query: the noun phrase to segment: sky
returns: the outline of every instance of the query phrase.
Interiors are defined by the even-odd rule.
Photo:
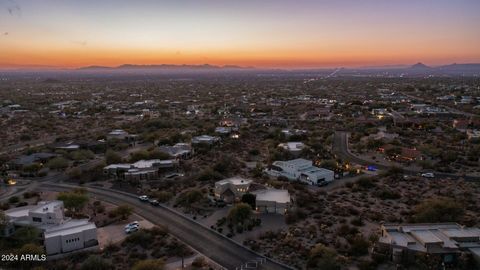
[[[92,65],[114,66],[124,64],[203,64],[293,68],[370,66],[424,63],[431,65],[480,62],[480,0],[255,0],[130,0],[0,0],[0,67],[60,67],[73,68]]]

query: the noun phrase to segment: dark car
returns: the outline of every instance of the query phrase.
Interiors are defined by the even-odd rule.
[[[151,205],[155,206],[159,206],[161,204],[155,199],[153,199],[149,201]]]

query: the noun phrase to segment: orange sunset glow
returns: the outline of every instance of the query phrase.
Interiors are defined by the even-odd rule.
[[[219,4],[215,1],[186,1],[181,3],[156,1],[146,1],[141,5],[128,5],[128,1],[103,1],[97,5],[94,1],[18,1],[2,2],[0,32],[0,67],[48,66],[73,68],[90,65],[114,66],[124,64],[194,64],[237,65],[261,67],[323,67],[401,64],[423,61],[434,65],[455,62],[480,62],[480,34],[476,28],[480,22],[478,1],[412,1],[366,1],[361,5],[356,1],[305,1],[301,5],[292,1],[265,1],[260,4],[255,1],[244,1],[237,3],[230,1]],[[17,7],[16,12],[10,12],[12,6]],[[370,9],[376,6],[375,13]]]

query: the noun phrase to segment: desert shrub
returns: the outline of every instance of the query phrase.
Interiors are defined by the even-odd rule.
[[[91,255],[80,265],[80,270],[107,270],[114,269],[114,268],[110,263],[99,256],[97,255]]]
[[[349,254],[353,256],[362,256],[368,254],[368,249],[370,245],[370,243],[362,236],[361,235],[357,235],[350,240],[350,245]]]
[[[383,200],[393,200],[401,198],[401,195],[397,192],[393,191],[389,189],[384,188],[375,192],[374,195],[379,198]]]
[[[307,264],[307,269],[312,269],[333,270],[341,270],[341,265],[338,260],[336,251],[321,244],[317,244],[314,248],[311,249],[308,257]]]
[[[355,226],[363,226],[364,224],[363,220],[361,218],[357,217],[357,218],[352,219],[350,223]]]
[[[158,201],[162,203],[168,202],[173,196],[174,195],[170,192],[166,191],[157,191],[159,192],[155,192],[154,197],[157,198]]]
[[[417,222],[459,222],[463,216],[464,210],[463,206],[459,203],[452,199],[446,198],[433,198],[425,201],[417,205],[414,210],[414,220]]]
[[[148,248],[152,243],[154,238],[151,232],[142,229],[138,231],[133,233],[127,237],[123,243],[123,244],[128,245],[138,245],[144,248]]]
[[[176,204],[182,206],[187,207],[191,207],[192,205],[201,201],[204,199],[204,194],[198,189],[193,189],[188,191],[187,191],[180,194],[176,201]]]

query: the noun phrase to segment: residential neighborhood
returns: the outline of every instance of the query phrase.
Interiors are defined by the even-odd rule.
[[[0,269],[65,270],[467,270],[480,270],[480,1],[401,0],[243,1],[111,1],[0,0]]]

